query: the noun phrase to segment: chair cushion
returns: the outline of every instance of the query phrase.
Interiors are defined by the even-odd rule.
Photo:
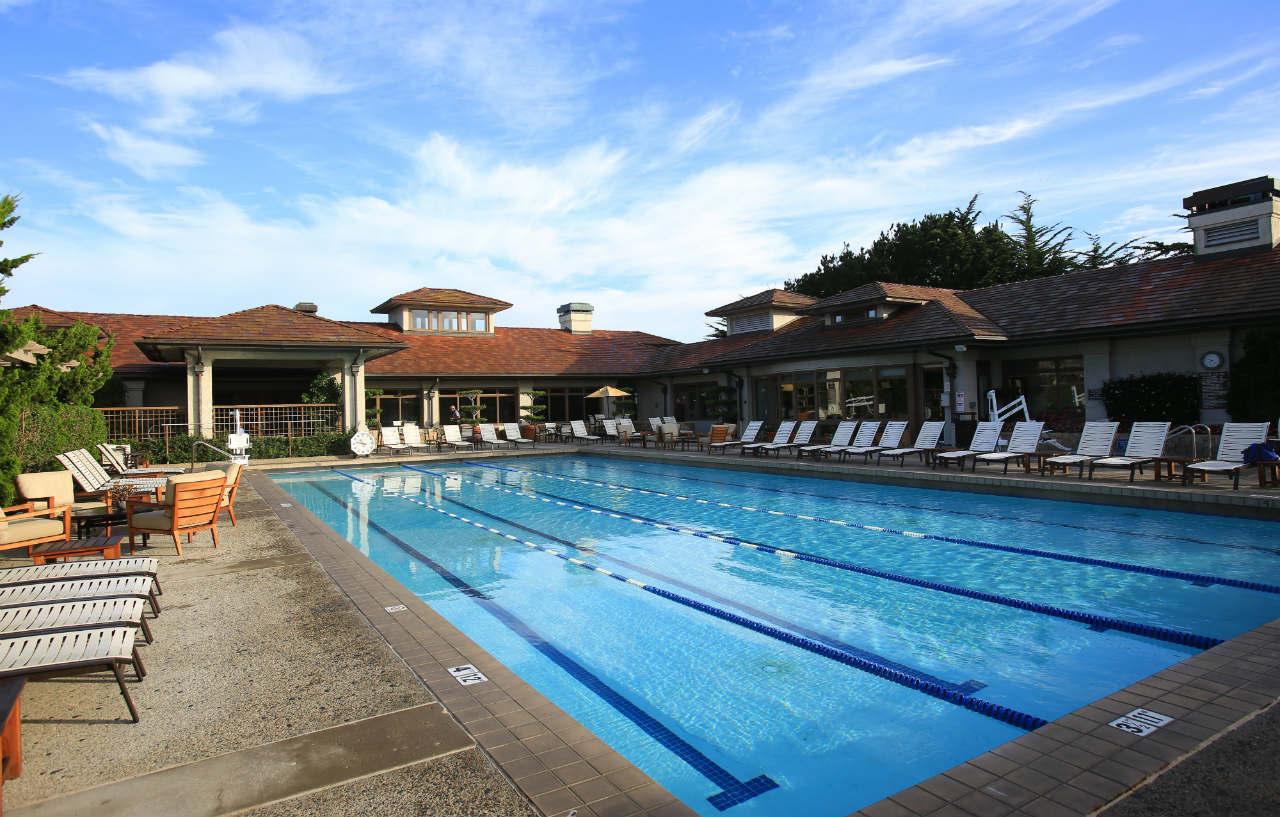
[[[16,483],[19,493],[26,499],[53,497],[55,506],[68,505],[74,503],[74,489],[72,475],[69,471],[51,471],[19,474],[16,478]]]
[[[132,517],[131,527],[135,529],[165,531],[172,530],[173,524],[171,512],[165,510],[150,510],[141,512],[135,512]]]
[[[6,525],[0,527],[0,545],[9,545],[44,537],[59,535],[65,531],[62,519],[38,518],[24,518],[26,519],[8,520]]]

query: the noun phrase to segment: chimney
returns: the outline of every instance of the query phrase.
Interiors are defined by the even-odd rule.
[[[1183,207],[1189,211],[1188,224],[1193,233],[1196,256],[1211,256],[1222,253],[1259,248],[1274,248],[1280,241],[1280,192],[1273,177],[1265,176],[1196,192],[1183,200]]]
[[[295,305],[294,310],[301,313],[312,315],[318,314],[318,307],[316,303],[312,302],[299,302]]]
[[[573,334],[590,334],[592,330],[592,317],[594,309],[589,303],[573,302],[559,306],[557,310],[560,328]]]

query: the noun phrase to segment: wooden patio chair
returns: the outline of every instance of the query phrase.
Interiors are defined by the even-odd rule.
[[[237,523],[235,513],[235,505],[240,479],[245,467],[240,463],[232,463],[228,465],[225,486],[221,502],[219,506],[219,514],[226,511],[234,528]]]
[[[189,544],[195,533],[210,531],[215,549],[218,545],[217,518],[221,509],[228,474],[219,470],[170,477],[162,501],[132,499],[126,502],[127,526],[131,554],[134,548],[135,535],[142,533],[151,534],[167,534],[173,537],[178,555],[182,556],[182,536],[186,536]]]
[[[51,542],[69,542],[71,534],[71,505],[53,505],[43,508],[38,507],[36,502],[29,502],[0,509],[0,552],[23,548],[29,558],[35,545]]]

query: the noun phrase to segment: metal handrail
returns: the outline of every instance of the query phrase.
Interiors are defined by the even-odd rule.
[[[1203,429],[1207,436],[1210,449],[1209,454],[1212,454],[1212,438],[1213,434],[1212,429],[1206,424],[1199,423],[1183,425],[1173,428],[1166,439],[1170,439],[1185,434],[1190,434],[1192,439],[1192,457],[1197,460],[1201,459],[1198,449],[1197,429]]]
[[[229,452],[222,449],[204,440],[193,440],[191,451],[191,468],[193,472],[196,464],[196,450],[198,446],[204,446],[226,456],[229,461],[231,460],[233,455]]]

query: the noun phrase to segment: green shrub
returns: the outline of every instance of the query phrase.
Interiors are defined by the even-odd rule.
[[[1109,419],[1123,423],[1169,420],[1178,425],[1199,422],[1201,406],[1201,387],[1198,375],[1178,373],[1159,373],[1107,381],[1101,390]]]
[[[340,434],[334,433],[307,437],[261,436],[251,436],[250,455],[252,459],[274,459],[290,457],[306,457],[349,454],[350,433]],[[140,458],[144,457],[154,464],[191,462],[193,443],[200,438],[184,434],[172,435],[167,439],[121,440],[117,442],[129,444],[134,454]],[[196,462],[211,462],[224,461],[226,456],[206,446],[200,446],[195,450]],[[225,449],[225,440],[205,440],[213,445]]]
[[[15,441],[15,451],[19,466],[23,472],[63,469],[56,459],[56,455],[67,451],[84,448],[96,454],[95,446],[107,440],[106,420],[101,413],[90,407],[79,405],[35,404],[24,409],[18,414]]]

